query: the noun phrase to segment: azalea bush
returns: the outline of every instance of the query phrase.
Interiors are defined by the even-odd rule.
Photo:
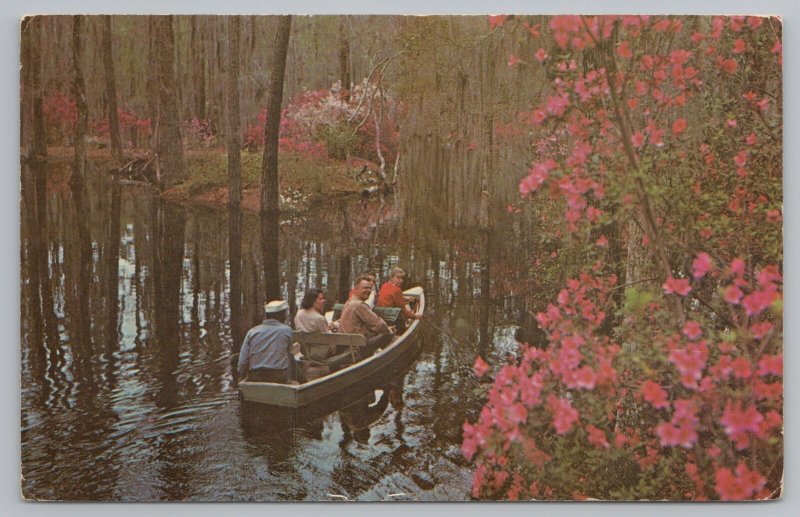
[[[51,145],[63,145],[67,143],[72,136],[77,118],[77,106],[75,101],[65,93],[58,90],[48,92],[43,96],[42,103],[42,108],[46,133],[47,143]]]
[[[378,145],[386,161],[391,163],[396,157],[399,135],[397,121],[401,107],[376,85],[365,79],[351,90],[349,100],[342,97],[338,82],[330,88],[303,92],[293,98],[281,115],[279,146],[281,151],[298,153],[312,158],[327,157],[335,159],[343,159],[350,155],[379,162]],[[244,146],[253,151],[263,145],[266,110],[262,109],[258,116],[256,124],[245,127],[243,134]]]
[[[568,266],[577,272],[535,317],[546,341],[521,345],[518,361],[493,367],[480,357],[475,362],[475,375],[494,375],[487,401],[476,421],[464,423],[463,454],[476,465],[472,489],[473,497],[520,499],[753,499],[779,496],[783,471],[782,268],[782,168],[781,27],[778,19],[757,17],[556,16],[540,29],[518,18],[491,17],[492,30],[519,30],[542,43],[534,55],[509,58],[509,67],[525,61],[545,68],[550,88],[531,110],[529,122],[542,141],[558,134],[558,146],[535,143],[531,167],[518,186],[525,201],[548,206],[553,212],[543,227],[569,250],[580,250],[585,260]]]
[[[149,118],[142,118],[132,109],[128,107],[120,107],[118,110],[118,119],[120,132],[123,140],[130,139],[127,145],[134,146],[134,143],[141,144],[147,141],[152,134],[152,132]],[[92,133],[104,140],[110,141],[110,134],[108,117],[104,116],[92,122],[91,127]]]
[[[206,120],[194,117],[184,123],[184,145],[191,148],[198,147],[208,148],[215,144],[217,136],[210,122]]]

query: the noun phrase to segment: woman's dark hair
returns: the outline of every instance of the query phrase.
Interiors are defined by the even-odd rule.
[[[324,292],[322,289],[316,288],[309,288],[305,293],[301,302],[301,308],[307,310],[311,308],[314,304],[318,296]]]

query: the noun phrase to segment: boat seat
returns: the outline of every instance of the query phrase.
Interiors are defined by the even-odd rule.
[[[292,334],[294,342],[300,343],[303,355],[314,362],[333,366],[337,363],[347,359],[354,362],[360,349],[366,346],[366,338],[360,334],[338,333],[309,333],[296,331]]]
[[[401,309],[396,307],[374,307],[373,311],[387,323],[388,326],[396,325],[399,317],[401,313]],[[333,321],[340,319],[344,304],[335,304],[333,310]]]

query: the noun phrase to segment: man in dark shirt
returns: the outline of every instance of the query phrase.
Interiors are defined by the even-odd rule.
[[[250,329],[244,339],[239,356],[238,367],[238,373],[240,378],[247,376],[247,381],[262,382],[289,383],[291,367],[293,362],[292,349],[293,330],[284,323],[288,309],[288,303],[283,300],[269,302],[265,306],[265,318],[263,323]]]

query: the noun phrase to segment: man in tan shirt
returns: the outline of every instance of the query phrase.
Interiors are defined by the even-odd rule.
[[[385,347],[390,343],[395,331],[387,325],[385,321],[375,314],[365,303],[372,291],[373,287],[372,280],[360,275],[355,281],[353,293],[343,308],[340,320],[341,332],[348,333],[355,333],[363,335],[367,341],[367,346],[365,352],[366,356],[372,355],[377,349]]]

